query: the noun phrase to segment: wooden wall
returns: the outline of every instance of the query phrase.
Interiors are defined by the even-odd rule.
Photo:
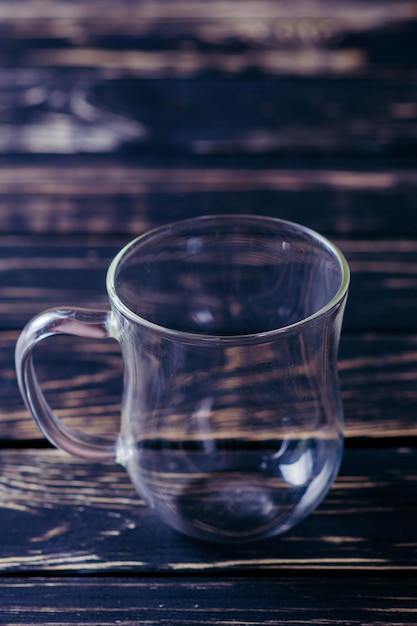
[[[68,460],[65,489],[62,482],[62,456],[50,450],[20,401],[13,368],[15,338],[27,319],[44,308],[66,304],[106,307],[105,272],[112,255],[128,240],[153,226],[190,216],[212,213],[258,213],[299,221],[329,236],[345,253],[352,268],[352,284],[340,352],[340,373],[346,414],[347,478],[341,481],[308,530],[301,554],[316,567],[314,540],[307,535],[335,509],[339,510],[343,537],[355,534],[348,507],[366,510],[371,483],[374,489],[369,524],[373,526],[386,502],[386,489],[400,464],[407,474],[411,457],[384,450],[387,441],[408,445],[417,435],[417,31],[417,0],[293,0],[185,0],[53,1],[19,0],[0,3],[0,404],[1,486],[6,516],[10,514],[10,555],[19,543],[12,521],[17,510],[31,519],[29,549],[21,561],[0,561],[5,568],[93,568],[90,551],[82,552],[90,527],[80,525],[81,494],[95,493],[89,511],[103,534],[96,548],[112,570],[129,566],[122,538],[109,546],[103,528],[119,529],[139,507],[149,537],[156,527],[140,501],[125,502],[134,493],[121,470],[87,470],[81,462]],[[97,432],[118,430],[122,364],[117,344],[59,339],[39,351],[39,368],[49,400],[69,422]],[[81,545],[78,564],[44,535],[45,517],[62,513],[63,506]],[[412,495],[413,471],[397,496],[400,510]],[[368,540],[360,557],[375,556],[373,566],[383,568],[383,557]],[[156,554],[131,567],[168,567]],[[342,564],[355,548],[348,540],[336,548]],[[331,561],[335,545],[320,544],[320,558]],[[391,558],[401,566],[407,547],[397,546]],[[50,508],[36,495],[50,485]],[[36,541],[43,539],[49,548],[36,556]],[[108,491],[116,482],[123,492],[118,499]],[[188,548],[182,543],[183,554],[172,557],[184,563]],[[281,564],[275,558],[274,566],[286,568],[285,547]],[[411,523],[404,508],[401,524]],[[128,506],[121,522],[114,520]],[[198,561],[198,549],[188,557]]]

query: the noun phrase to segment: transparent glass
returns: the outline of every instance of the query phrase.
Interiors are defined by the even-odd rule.
[[[137,238],[118,254],[108,270],[107,287],[111,308],[109,312],[61,309],[44,312],[30,322],[22,332],[16,348],[17,375],[24,400],[46,436],[58,447],[80,456],[103,461],[116,460],[125,465],[135,487],[159,517],[178,530],[196,538],[230,543],[256,540],[289,530],[319,504],[332,484],[339,467],[343,445],[343,413],[337,374],[337,350],[350,273],[344,257],[332,243],[305,227],[276,219],[241,215],[197,218],[168,225]],[[49,408],[38,385],[32,362],[32,350],[41,339],[60,332],[95,337],[114,337],[120,342],[125,370],[120,437],[114,444],[64,426]]]

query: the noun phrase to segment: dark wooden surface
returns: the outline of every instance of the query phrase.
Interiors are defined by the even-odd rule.
[[[417,0],[358,0],[277,2],[273,0],[89,0],[19,0],[0,3],[0,530],[0,624],[225,624],[416,624],[417,601]],[[346,416],[346,449],[340,475],[325,501],[306,521],[282,537],[239,549],[201,544],[176,533],[157,521],[135,492],[122,468],[78,461],[48,446],[20,400],[13,368],[14,343],[25,322],[41,309],[66,304],[106,306],[105,270],[114,253],[131,238],[156,225],[190,216],[223,212],[264,214],[299,221],[332,238],[346,254],[352,270],[352,283],[340,351],[340,373]],[[90,432],[117,433],[122,370],[118,344],[58,338],[38,350],[38,368],[48,397],[63,419]]]

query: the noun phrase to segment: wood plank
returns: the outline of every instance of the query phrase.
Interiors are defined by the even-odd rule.
[[[342,335],[339,364],[340,378],[346,419],[345,432],[347,446],[362,445],[367,442],[405,442],[414,444],[417,436],[415,409],[417,402],[417,335],[354,335],[347,333]],[[122,361],[118,344],[111,341],[103,342],[61,337],[50,340],[36,352],[37,371],[50,404],[66,423],[87,432],[115,437],[119,431],[121,397],[122,393]],[[44,441],[43,436],[22,403],[15,378],[13,355],[17,332],[2,332],[0,336],[2,348],[0,355],[0,442],[6,446],[13,441]]]
[[[9,0],[2,3],[0,17],[5,31],[10,38],[45,39],[57,39],[76,43],[92,37],[95,42],[98,35],[121,35],[127,39],[132,36],[141,36],[145,33],[157,31],[163,36],[170,24],[172,29],[187,25],[202,38],[207,31],[207,40],[215,43],[231,37],[232,33],[253,43],[271,42],[271,35],[275,35],[272,41],[302,45],[308,42],[317,44],[321,42],[314,30],[314,25],[323,38],[336,34],[379,30],[390,25],[407,23],[415,18],[415,0],[402,0],[393,4],[385,0],[373,1],[338,2],[336,6],[328,0],[302,1],[295,3],[283,2],[278,4],[272,0],[264,0],[260,3],[253,0],[211,0],[203,4],[188,0],[137,2],[122,0],[116,5],[92,0],[86,6],[77,1],[47,0],[41,3],[31,0],[24,0],[18,3]],[[199,31],[200,24],[205,24],[207,30]]]
[[[368,571],[380,576],[387,572],[408,573],[417,570],[417,547],[414,521],[417,513],[415,500],[417,452],[409,449],[389,450],[366,450],[347,450],[339,477],[325,500],[309,518],[285,535],[262,542],[237,548],[198,542],[181,535],[156,519],[151,511],[135,493],[124,470],[111,464],[102,466],[73,459],[53,450],[3,450],[0,459],[0,516],[3,538],[0,548],[0,565],[2,572],[58,572],[70,574],[114,572],[181,573],[206,574],[210,572],[265,574],[324,574],[329,571],[352,575]]]
[[[416,582],[409,579],[398,580],[351,578],[331,578],[325,575],[318,578],[257,578],[245,579],[229,577],[212,580],[205,578],[182,578],[173,580],[127,577],[97,578],[1,578],[2,600],[0,623],[24,626],[39,624],[98,624],[102,626],[118,623],[128,626],[147,626],[151,624],[192,624],[198,626],[223,626],[227,624],[267,624],[271,626],[311,623],[331,626],[376,623],[381,624],[415,624],[416,599]],[[38,606],[41,596],[43,607]]]
[[[29,162],[0,160],[0,224],[3,233],[50,235],[75,235],[91,233],[106,235],[118,234],[132,237],[160,224],[204,214],[234,213],[263,214],[303,223],[323,233],[345,235],[391,236],[417,233],[417,165],[412,158],[405,163],[392,160],[382,162],[348,158],[335,159],[330,163],[305,157],[285,163],[275,158],[246,161],[242,158],[229,158],[212,161],[203,157],[195,158],[139,159],[124,164],[113,157],[106,159],[70,157],[52,162],[46,159]]]
[[[203,4],[193,1],[178,1],[134,2],[124,0],[116,6],[93,1],[84,6],[78,2],[36,2],[25,0],[19,3],[3,2],[0,8],[0,31],[3,43],[1,52],[3,64],[27,63],[69,64],[110,64],[112,70],[121,65],[134,70],[158,71],[162,65],[172,72],[187,72],[206,67],[229,72],[258,68],[268,72],[298,74],[347,74],[382,67],[390,71],[394,65],[400,70],[415,65],[408,49],[413,45],[415,32],[412,28],[416,13],[416,3],[412,0],[403,0],[393,5],[385,0],[377,2],[362,1],[333,3],[324,0],[277,3],[271,0],[255,1],[215,0]],[[383,36],[389,54],[384,54],[379,43]]]
[[[58,239],[48,238],[0,237],[0,267],[1,281],[0,318],[3,331],[22,327],[29,318],[44,309],[55,306],[77,305],[92,308],[107,308],[107,297],[105,291],[105,277],[107,267],[116,251],[127,242],[128,238],[101,239],[96,237]],[[417,242],[413,239],[353,240],[331,237],[346,255],[352,271],[352,284],[345,319],[345,330],[412,330],[416,328],[417,310],[417,280],[416,276]]]
[[[415,437],[417,433],[415,426],[415,414],[417,387],[414,381],[417,362],[415,335],[391,335],[387,332],[383,334],[352,335],[342,332],[339,355],[339,372],[346,419],[346,435],[348,444],[357,438],[367,441],[386,438],[386,442],[398,440],[409,441],[408,437]]]
[[[73,49],[30,49],[20,52],[20,64],[27,67],[99,68],[108,72],[139,78],[155,78],[192,77],[199,74],[214,73],[231,76],[254,72],[267,75],[280,76],[291,75],[305,77],[327,76],[334,77],[344,77],[369,75],[370,71],[366,64],[366,57],[359,49],[336,50],[315,50],[307,49],[295,50],[253,49],[242,54],[241,50],[231,52],[227,51],[188,50],[189,46],[183,44],[179,50],[173,49],[165,50],[163,45],[161,50],[103,50],[94,48],[80,47]],[[7,56],[3,55],[2,60],[5,65],[9,65]],[[403,70],[403,77],[409,73]]]
[[[251,0],[208,0],[204,5],[194,0],[155,0],[151,3],[145,1],[121,0],[115,5],[110,2],[103,3],[99,0],[91,0],[87,5],[77,0],[44,0],[41,4],[35,0],[21,0],[18,5],[11,0],[6,0],[2,5],[1,17],[6,20],[24,22],[38,19],[42,21],[77,20],[101,21],[110,27],[116,19],[115,27],[128,29],[130,25],[127,21],[140,22],[152,18],[163,20],[209,19],[215,17],[222,19],[265,17],[269,19],[274,16],[301,17],[343,17],[367,27],[371,24],[379,25],[390,20],[409,20],[415,17],[414,10],[416,3],[411,0],[398,1],[394,6],[387,0],[355,0],[355,2],[340,2],[335,6],[331,0],[300,0],[297,4],[285,2],[278,5],[272,0],[265,0],[261,3]]]
[[[327,1],[289,3],[215,0],[203,6],[196,2],[123,2],[117,8],[92,1],[86,8],[78,2],[24,2],[4,2],[0,8],[0,33],[2,37],[0,84],[2,115],[0,125],[0,153],[45,154],[110,153],[114,151],[173,150],[195,154],[290,152],[299,154],[355,151],[372,155],[389,151],[410,153],[415,143],[415,60],[416,1],[406,0],[397,3],[371,2],[339,3],[337,8]]]
[[[217,155],[306,154],[357,154],[374,156],[380,154],[415,155],[417,84],[409,75],[397,74],[393,77],[311,78],[262,75],[262,66],[252,72],[240,68],[233,74],[213,71],[216,67],[180,64],[177,73],[171,70],[169,55],[158,69],[152,61],[103,59],[101,68],[94,67],[98,60],[78,51],[84,65],[75,58],[62,59],[60,68],[50,68],[48,58],[31,68],[13,65],[0,70],[0,95],[2,102],[2,115],[0,121],[0,154],[107,154],[114,153],[141,154],[151,151],[161,154]],[[58,62],[61,56],[57,52],[53,58]]]

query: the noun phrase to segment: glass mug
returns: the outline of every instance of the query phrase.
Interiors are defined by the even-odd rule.
[[[277,219],[253,216],[205,216],[164,226],[140,236],[119,252],[109,267],[107,278],[110,312],[70,308],[52,309],[32,319],[21,333],[16,348],[17,375],[22,396],[44,434],[52,443],[71,454],[99,461],[116,461],[124,465],[139,493],[160,518],[178,530],[195,538],[229,543],[258,540],[286,531],[307,516],[326,495],[339,468],[343,447],[343,413],[337,374],[337,351],[349,280],[349,266],[340,251],[322,236],[302,226]],[[125,370],[120,434],[115,444],[64,425],[51,411],[38,385],[31,356],[36,343],[49,336],[62,333],[99,338],[112,337],[120,342]]]

